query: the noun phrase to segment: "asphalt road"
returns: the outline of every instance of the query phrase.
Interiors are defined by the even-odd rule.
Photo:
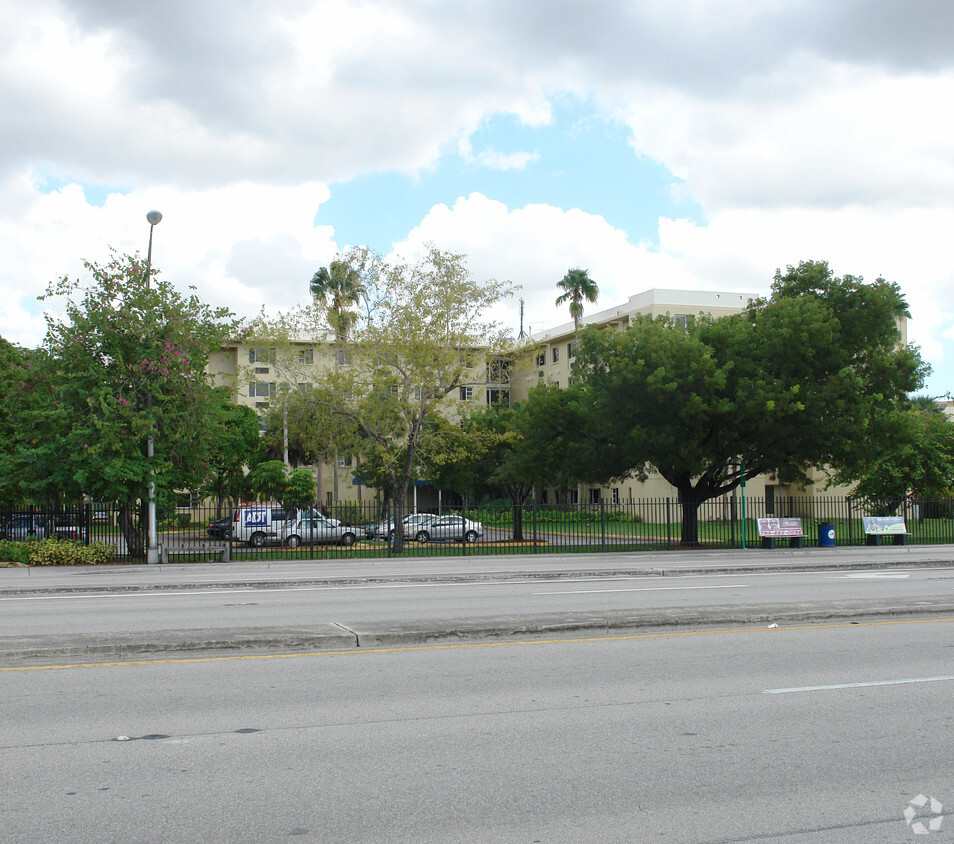
[[[446,582],[388,582],[306,585],[212,586],[183,589],[13,595],[0,596],[0,638],[21,635],[55,635],[170,630],[182,627],[226,631],[235,627],[271,628],[334,623],[351,630],[388,621],[402,625],[455,618],[487,621],[502,616],[637,612],[676,608],[700,612],[754,604],[767,609],[782,604],[824,607],[833,602],[916,602],[921,598],[954,602],[954,568],[917,568],[868,571],[819,571],[628,576],[518,577],[490,581]]]
[[[943,811],[954,805],[954,759],[951,755],[954,621],[935,618],[813,627],[689,630],[567,640],[456,644],[304,654],[233,654],[208,661],[176,658],[59,668],[8,666],[0,670],[0,782],[0,831],[8,841],[237,842],[305,841],[526,842],[893,842],[916,840],[914,824],[942,824],[929,841],[951,835]]]

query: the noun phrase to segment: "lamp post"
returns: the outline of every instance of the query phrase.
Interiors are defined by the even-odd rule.
[[[155,495],[154,441],[151,432],[147,441],[147,456],[150,466],[150,476],[148,494],[148,533],[147,564],[159,564],[159,556],[157,538],[157,529]],[[150,225],[146,267],[146,288],[149,289],[151,276],[151,259],[153,236],[153,229],[162,220],[162,214],[155,209],[147,213],[146,218]],[[152,396],[151,391],[147,398],[147,407],[151,408],[152,402]]]

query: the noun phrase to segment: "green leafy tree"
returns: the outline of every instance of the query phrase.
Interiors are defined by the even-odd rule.
[[[419,451],[425,443],[432,453],[440,448],[443,426],[427,425],[428,419],[448,408],[448,399],[460,386],[486,380],[486,359],[504,346],[504,335],[496,324],[486,321],[485,313],[510,291],[509,284],[494,281],[478,282],[470,276],[462,255],[444,252],[432,247],[414,264],[386,263],[368,251],[354,252],[348,262],[362,273],[367,291],[368,311],[354,327],[349,339],[350,363],[328,370],[324,382],[326,404],[336,415],[355,424],[369,444],[373,444],[375,459],[390,476],[396,532],[392,550],[399,554],[403,549],[402,517],[408,491],[420,465]]]
[[[11,447],[0,459],[0,473],[8,472],[23,496],[42,501],[77,501],[86,494],[95,500],[120,504],[119,523],[131,554],[142,554],[144,534],[143,514],[151,471],[155,472],[157,499],[177,489],[198,489],[206,474],[201,462],[215,435],[215,400],[206,367],[210,354],[221,347],[233,328],[227,310],[210,308],[194,294],[184,296],[162,279],[147,285],[143,263],[135,256],[116,256],[104,265],[86,263],[89,280],[63,279],[51,285],[43,298],[63,297],[65,318],[49,317],[44,345],[21,367],[17,401],[23,409]],[[155,442],[155,458],[148,460],[145,444],[150,436]]]
[[[856,483],[854,493],[875,515],[893,515],[905,502],[921,500],[933,501],[950,497],[954,486],[954,425],[933,401],[923,398],[900,407],[879,420],[871,436],[872,442],[862,473],[842,472],[836,479]]]
[[[556,285],[564,291],[556,300],[554,304],[559,305],[569,302],[569,311],[574,322],[575,330],[579,331],[580,323],[584,310],[584,301],[595,303],[600,292],[597,283],[590,278],[587,270],[579,268],[571,268]]]
[[[246,468],[260,462],[262,448],[258,417],[251,408],[233,403],[228,388],[218,387],[215,391],[215,400],[212,407],[215,436],[209,440],[207,451],[200,464],[206,469],[206,476],[199,491],[204,496],[212,496],[216,501],[217,515],[221,517],[224,504],[228,500],[241,500],[246,488]]]
[[[824,262],[807,262],[776,276],[770,299],[752,302],[742,313],[717,319],[693,319],[684,328],[667,318],[638,318],[626,332],[583,332],[577,367],[589,420],[580,430],[587,480],[604,481],[634,473],[643,480],[654,469],[677,490],[683,508],[682,543],[698,543],[698,508],[703,501],[732,491],[743,479],[773,473],[783,481],[809,483],[811,467],[828,466],[848,476],[857,476],[871,454],[871,433],[876,423],[906,401],[906,394],[920,386],[926,370],[915,349],[902,345],[898,321],[908,313],[898,286],[880,279],[870,285],[855,277],[835,278]]]

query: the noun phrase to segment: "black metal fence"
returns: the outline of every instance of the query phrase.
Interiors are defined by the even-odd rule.
[[[844,497],[792,497],[765,499],[733,495],[688,506],[674,498],[639,499],[618,503],[554,506],[528,503],[517,509],[511,504],[482,504],[405,514],[404,543],[397,544],[387,510],[376,504],[342,502],[322,511],[287,513],[277,504],[245,504],[220,508],[199,506],[159,515],[157,541],[163,563],[208,560],[322,559],[364,557],[538,553],[586,553],[697,548],[706,549],[746,549],[766,546],[758,531],[758,519],[771,517],[800,519],[804,547],[818,546],[823,531],[838,546],[874,544],[863,528],[862,517],[873,514],[858,502]],[[23,507],[0,511],[0,540],[22,542],[53,538],[110,545],[117,562],[143,562],[148,545],[144,513],[123,511],[107,505],[86,504],[58,509]],[[906,502],[894,512],[905,520],[904,544],[954,543],[954,500]]]

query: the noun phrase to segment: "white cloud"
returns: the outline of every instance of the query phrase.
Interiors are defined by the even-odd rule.
[[[144,214],[154,207],[164,214],[154,231],[153,264],[180,289],[195,285],[200,296],[211,304],[227,306],[240,315],[253,315],[264,305],[286,307],[307,299],[308,283],[313,272],[337,253],[331,229],[312,225],[319,204],[328,198],[327,187],[314,183],[285,188],[246,184],[211,190],[184,192],[167,187],[109,195],[101,208],[88,203],[81,187],[73,184],[51,193],[40,193],[25,175],[7,182],[0,194],[5,207],[16,207],[18,212],[0,218],[0,293],[7,305],[0,323],[1,336],[24,345],[38,344],[46,327],[36,298],[54,278],[82,273],[82,260],[106,261],[111,246],[122,252],[146,252],[149,228]]]

